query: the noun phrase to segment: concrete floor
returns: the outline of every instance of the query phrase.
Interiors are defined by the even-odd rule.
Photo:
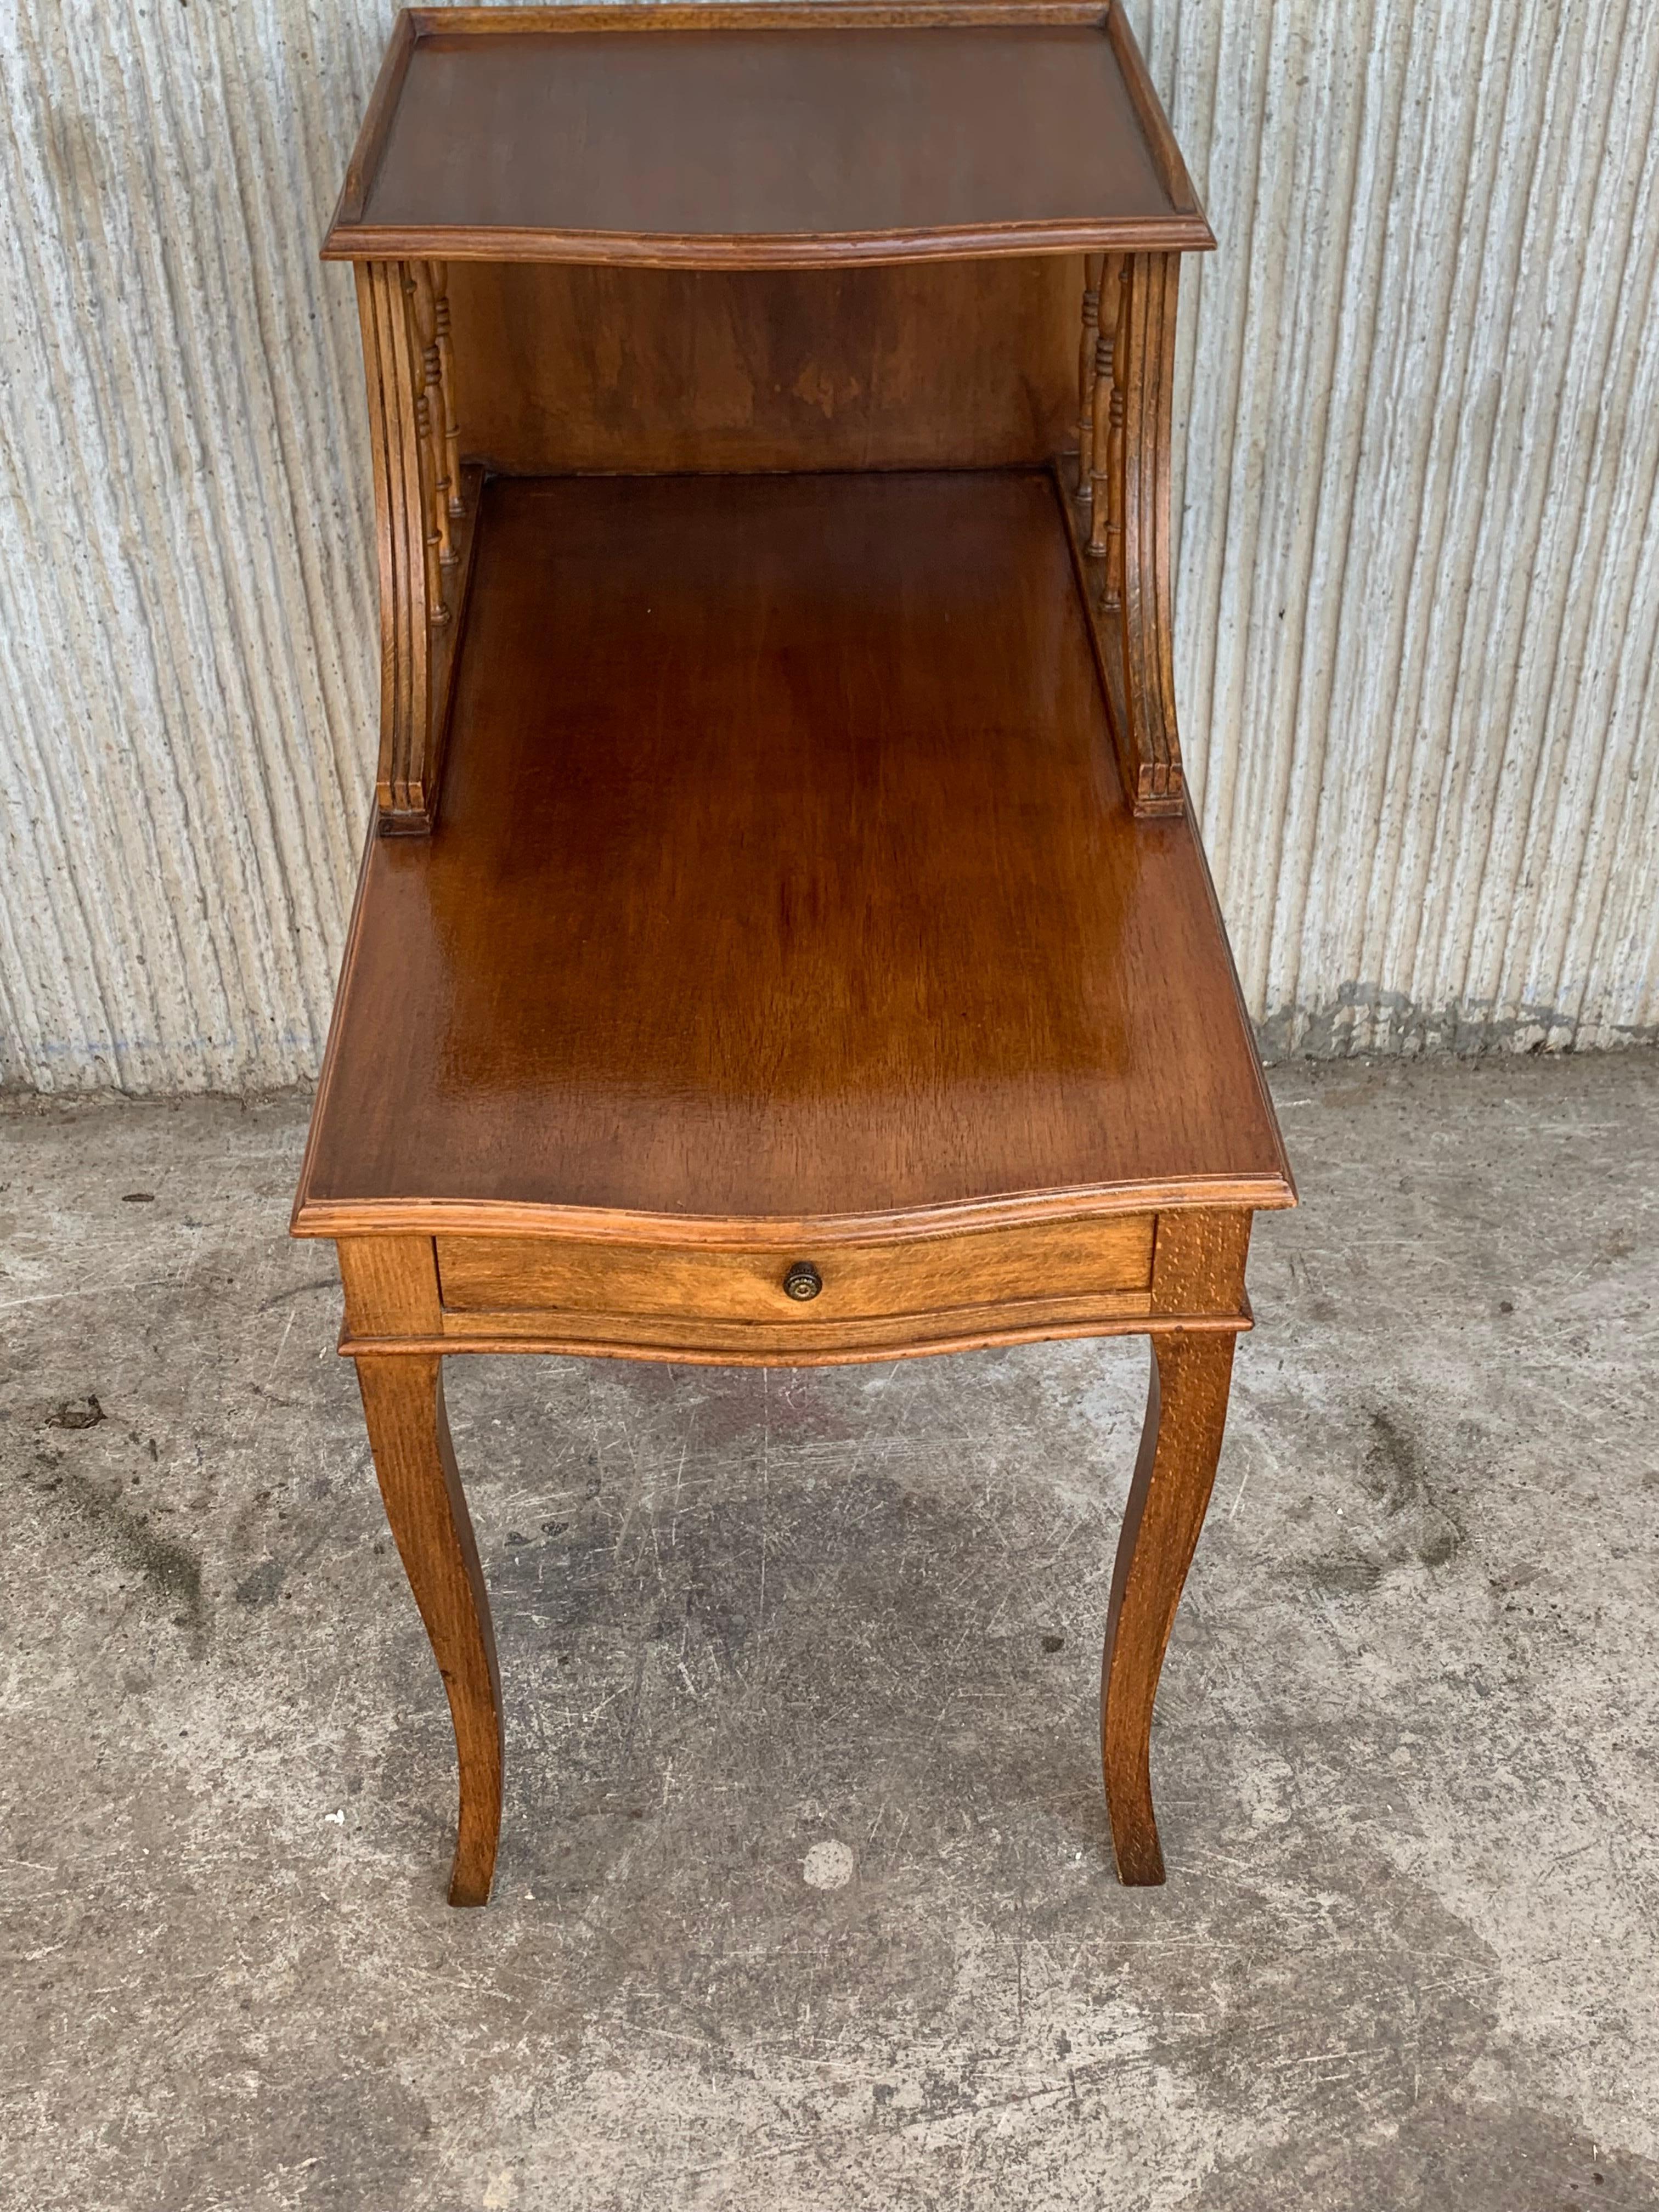
[[[7,2212],[459,2211],[459,2208],[1066,2208],[1510,2212],[1659,2205],[1659,1054],[1551,1063],[1279,1069],[1274,1080],[1305,1207],[1260,1224],[1250,1281],[1261,1325],[1242,1347],[1218,1496],[1170,1652],[1153,1753],[1170,1884],[1131,1894],[1111,1875],[1096,1760],[1097,1643],[1144,1389],[1144,1346],[1069,1345],[858,1370],[766,1373],[523,1360],[450,1363],[450,1412],[494,1593],[508,1711],[509,1798],[496,1902],[483,1914],[447,1909],[453,1753],[439,1683],[380,1517],[350,1370],[332,1354],[339,1304],[331,1250],[285,1240],[305,1103],[13,1106],[0,1115],[0,1707],[8,1748],[0,2010],[0,2204]]]

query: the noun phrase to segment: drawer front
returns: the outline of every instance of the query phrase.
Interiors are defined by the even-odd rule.
[[[1088,1299],[1105,1295],[1151,1296],[1155,1216],[1146,1214],[1033,1224],[944,1236],[800,1249],[651,1248],[580,1239],[515,1239],[440,1236],[435,1248],[442,1304],[446,1316],[544,1314],[765,1324],[806,1328],[1017,1304]]]

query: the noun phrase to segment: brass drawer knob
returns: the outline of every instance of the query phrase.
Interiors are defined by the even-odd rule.
[[[798,1261],[790,1267],[784,1279],[783,1288],[791,1298],[803,1302],[817,1297],[823,1287],[822,1279],[817,1267],[809,1261]]]

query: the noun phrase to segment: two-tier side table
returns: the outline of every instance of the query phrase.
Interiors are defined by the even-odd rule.
[[[828,4],[408,11],[398,20],[325,250],[356,265],[379,526],[382,701],[376,806],[292,1225],[337,1243],[346,1322],[386,1509],[449,1694],[460,1764],[454,1903],[488,1898],[499,1837],[503,1726],[486,1588],[444,1419],[441,1358],[481,1350],[772,1364],[874,1360],[1057,1337],[1149,1334],[1152,1385],[1106,1620],[1102,1724],[1106,1799],[1122,1879],[1163,1879],[1147,1762],[1155,1687],[1220,1449],[1253,1212],[1295,1200],[1183,785],[1172,686],[1168,462],[1179,255],[1213,242],[1121,9],[1045,0],[879,7]]]

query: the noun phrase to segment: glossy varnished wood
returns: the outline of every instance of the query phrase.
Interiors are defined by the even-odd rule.
[[[1092,419],[1069,477],[1075,489],[1073,539],[1080,580],[1094,625],[1097,656],[1126,787],[1139,813],[1178,813],[1183,811],[1185,787],[1174,693],[1170,499],[1170,449],[1179,261],[1174,254],[1107,256],[1095,314],[1097,339],[1093,373],[1087,380]]]
[[[1172,682],[1169,481],[1177,258],[1212,239],[1119,0],[843,0],[745,7],[669,5],[408,11],[397,21],[326,248],[357,263],[381,566],[382,712],[377,807],[295,1210],[295,1232],[337,1238],[353,1355],[385,1505],[449,1694],[460,1771],[454,1902],[488,1897],[501,1810],[501,1692],[483,1580],[443,1413],[441,1355],[496,1350],[789,1364],[904,1357],[1059,1335],[1150,1334],[1152,1389],[1112,1587],[1101,1686],[1103,1778],[1122,1878],[1162,1880],[1148,1752],[1158,1677],[1219,1452],[1253,1211],[1294,1198],[1184,791]]]
[[[827,1237],[805,1246],[644,1245],[617,1238],[514,1235],[347,1237],[338,1244],[352,1318],[343,1351],[521,1351],[721,1363],[814,1364],[921,1356],[988,1345],[1143,1330],[1239,1330],[1250,1326],[1242,1275],[1249,1213],[1182,1209],[1153,1215],[1110,1214],[1002,1224],[942,1236],[885,1235],[861,1242]],[[792,1297],[789,1280],[805,1267],[816,1287]]]
[[[435,1240],[442,1339],[455,1349],[528,1341],[562,1350],[769,1364],[781,1359],[796,1364],[902,1356],[952,1346],[1128,1326],[1151,1313],[1155,1224],[1152,1216],[1118,1215],[1015,1224],[950,1235],[830,1243],[790,1252],[773,1247],[648,1247],[612,1240],[442,1237]],[[791,1279],[804,1273],[812,1287],[791,1296]]]
[[[435,1356],[359,1357],[356,1368],[376,1474],[389,1522],[441,1672],[451,1710],[458,1753],[459,1819],[449,1893],[454,1905],[481,1905],[489,1900],[500,1829],[503,1753],[500,1684],[494,1638],[477,1547],[458,1473],[445,1413],[440,1361]]]
[[[483,1905],[489,1895],[500,1828],[503,1752],[499,1670],[483,1578],[447,1424],[439,1358],[405,1353],[396,1357],[359,1356],[356,1368],[374,1461],[387,1517],[444,1682],[451,1712],[458,1753],[459,1817],[449,1900],[456,1905]]]
[[[763,1224],[762,1241],[864,1221],[914,1231],[964,1210],[981,1219],[1143,1207],[1155,1201],[1289,1203],[1288,1176],[1196,840],[1187,819],[1135,823],[1122,796],[1055,486],[1043,474],[497,482],[487,491],[442,811],[429,840],[372,843],[295,1216],[301,1233],[492,1226],[492,1207],[523,1225],[693,1242],[720,1224]]]
[[[416,1236],[343,1240],[337,1248],[346,1297],[345,1336],[397,1346],[392,1357],[366,1351],[356,1363],[372,1455],[386,1515],[447,1691],[458,1753],[459,1819],[449,1899],[456,1905],[483,1905],[489,1895],[500,1827],[503,1753],[499,1670],[484,1579],[447,1425],[439,1357],[410,1352],[410,1343],[439,1327],[439,1291],[432,1242]]]
[[[1150,1775],[1151,1728],[1158,1682],[1179,1600],[1203,1524],[1222,1443],[1237,1338],[1231,1333],[1157,1331],[1152,1335],[1152,1369],[1146,1422],[1119,1544],[1109,1608],[1101,1684],[1102,1771],[1119,1873],[1127,1885],[1163,1883],[1164,1867],[1153,1808]]]
[[[699,272],[532,263],[455,262],[448,270],[466,451],[492,468],[519,475],[1000,466],[1048,464],[1073,435],[1074,345],[1081,263],[1063,256],[843,270]]]
[[[417,1348],[458,1352],[520,1351],[695,1364],[818,1366],[897,1360],[986,1347],[1145,1331],[1149,1322],[1145,1294],[1103,1291],[1070,1297],[1051,1295],[860,1320],[708,1320],[689,1303],[679,1315],[549,1308],[444,1313],[436,1338]],[[343,1349],[385,1348],[349,1341]],[[1238,1327],[1231,1321],[1197,1326]]]
[[[1109,246],[1179,251],[1212,244],[1133,43],[1109,9],[1002,3],[995,7],[577,8],[530,10],[417,10],[398,41],[365,126],[325,251],[341,258],[537,258],[763,267]]]
[[[376,781],[378,821],[382,830],[425,832],[434,814],[453,684],[471,574],[483,471],[461,464],[445,274],[442,264],[392,263],[359,264],[356,273],[378,529],[381,628],[381,726]]]
[[[1203,1524],[1223,1439],[1236,1339],[1233,1334],[1172,1327],[1170,1317],[1198,1312],[1249,1312],[1243,1284],[1252,1219],[1248,1211],[1216,1210],[1167,1214],[1159,1218],[1152,1279],[1152,1363],[1146,1423],[1121,1534],[1109,1602],[1103,1661],[1101,1713],[1103,1779],[1120,1875],[1131,1885],[1162,1883],[1165,1874],[1150,1790],[1150,1733],[1159,1677],[1184,1582]]]
[[[1004,1230],[846,1245],[793,1257],[764,1249],[704,1249],[690,1252],[576,1239],[439,1238],[436,1248],[441,1304],[454,1311],[550,1307],[568,1312],[603,1311],[800,1324],[907,1316],[1012,1299],[1151,1291],[1154,1222],[1146,1215],[1018,1225]],[[791,1269],[810,1266],[818,1284],[808,1297],[792,1296],[787,1285]]]

